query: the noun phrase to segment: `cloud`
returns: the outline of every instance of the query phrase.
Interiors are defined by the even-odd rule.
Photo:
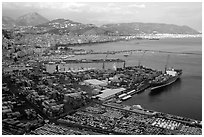
[[[114,7],[116,5],[113,3],[108,3],[107,6],[110,7]]]
[[[12,9],[15,8],[16,9],[17,7],[17,3],[15,3],[3,2],[2,4],[2,8],[8,9]]]
[[[104,7],[105,6],[101,7],[103,6],[90,7],[89,11],[90,9],[90,12],[101,13],[105,13],[109,12],[112,13],[116,13],[122,9],[120,7],[110,6],[111,5]]]
[[[17,10],[21,9],[26,10],[29,12],[34,11],[51,11],[49,10],[64,11],[77,12],[81,12],[83,11],[83,7],[85,7],[88,5],[84,3],[68,2],[21,2],[17,3],[19,2],[14,2],[8,3],[4,2],[2,5],[3,10],[4,9]]]
[[[146,5],[144,4],[131,4],[133,5],[128,5],[128,7],[143,8],[146,8]]]
[[[46,8],[53,9],[60,9],[75,8],[80,8],[85,6],[87,5],[83,3],[69,2],[50,2],[52,3],[48,2],[27,2],[13,3],[9,3],[3,2],[3,3],[2,7],[5,8],[11,8],[15,9],[20,7],[24,8],[28,8],[43,9],[48,9]]]
[[[62,8],[81,8],[87,6],[87,4],[81,3],[73,3],[75,2],[70,3],[66,2],[67,3],[60,3],[62,4]]]

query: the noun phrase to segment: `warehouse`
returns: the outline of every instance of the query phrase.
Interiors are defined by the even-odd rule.
[[[102,91],[101,92],[103,93],[96,96],[97,97],[101,100],[106,100],[111,98],[118,94],[120,94],[127,89],[124,88],[120,88],[116,89],[106,89]]]
[[[83,82],[87,85],[89,85],[96,88],[107,86],[107,82],[98,80],[96,79],[88,79],[90,80],[86,80]]]

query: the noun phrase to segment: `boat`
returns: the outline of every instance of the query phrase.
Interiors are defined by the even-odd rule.
[[[151,81],[150,84],[150,89],[153,90],[167,86],[173,83],[178,79],[179,79],[182,74],[182,70],[176,69],[169,69],[171,70],[167,70],[166,73],[159,76],[159,77],[161,77],[156,80]]]
[[[125,55],[124,53],[124,57],[127,57],[131,54],[126,53]]]
[[[124,56],[125,57],[127,57],[131,55],[133,53],[131,52],[127,52],[129,53],[125,53]]]
[[[149,38],[149,40],[161,40],[158,38]]]
[[[141,105],[133,105],[132,108],[135,109],[141,109],[139,110],[143,109]]]
[[[143,91],[149,88],[150,84],[148,83],[144,83],[146,84],[142,83],[144,84],[140,85],[140,88],[135,92],[138,94]]]
[[[167,60],[167,64],[166,62],[164,74],[162,74],[157,77],[153,80],[149,82],[150,86],[150,89],[153,90],[167,86],[173,83],[178,79],[179,79],[182,74],[182,70],[180,69],[175,69],[171,68],[167,69],[168,62],[170,54],[169,56],[168,54]]]

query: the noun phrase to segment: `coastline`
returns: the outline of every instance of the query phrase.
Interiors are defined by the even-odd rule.
[[[141,35],[125,36],[118,36],[121,37],[115,40],[103,41],[88,42],[84,43],[83,42],[79,43],[73,43],[61,44],[57,44],[57,46],[61,46],[74,47],[80,47],[85,45],[86,47],[86,45],[90,46],[98,44],[109,43],[117,42],[122,41],[126,41],[139,40],[137,41],[144,40],[149,40],[151,41],[163,39],[177,39],[194,38],[202,38],[202,34],[188,35],[190,34],[160,34],[156,35],[148,34],[150,35],[146,34],[148,35]],[[111,37],[110,35],[109,37]]]

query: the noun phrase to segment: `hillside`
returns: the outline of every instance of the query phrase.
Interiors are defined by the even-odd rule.
[[[105,30],[96,26],[92,24],[84,24],[72,21],[73,20],[63,19],[57,19],[50,21],[46,23],[38,25],[35,27],[40,28],[46,30],[47,30],[48,33],[59,34],[64,34],[79,35],[106,35],[112,32]]]
[[[44,23],[48,22],[49,20],[39,14],[35,12],[31,13],[29,13],[25,15],[21,16],[18,18],[17,17],[16,23],[17,25],[22,26],[34,26]]]
[[[10,17],[6,16],[2,16],[2,27],[5,28],[11,28],[15,26],[16,24],[15,20]]]
[[[137,22],[135,23],[128,23],[110,24],[102,25],[101,28],[112,31],[118,34],[125,35],[136,34],[140,34],[161,33],[180,34],[198,34],[199,32],[187,26],[181,26],[170,24],[152,23],[143,23]]]

